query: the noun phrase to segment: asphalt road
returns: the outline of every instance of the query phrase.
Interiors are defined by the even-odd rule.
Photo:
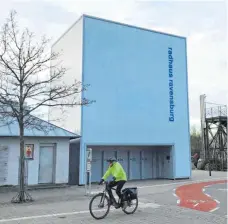
[[[218,206],[217,208],[214,212],[214,214],[217,214],[222,216],[226,216],[227,214],[227,183],[225,184],[217,184],[206,187],[204,193],[208,195],[212,198],[216,200],[218,202]]]
[[[0,194],[0,224],[4,223],[15,224],[49,224],[53,223],[57,224],[94,223],[105,223],[116,224],[125,223],[138,224],[139,222],[151,224],[206,224],[223,224],[227,223],[227,219],[226,208],[227,204],[224,200],[227,193],[226,191],[220,189],[225,189],[225,185],[218,185],[205,188],[205,192],[220,201],[220,209],[213,212],[202,212],[190,209],[182,208],[177,205],[177,199],[173,194],[175,188],[184,184],[191,183],[191,181],[144,181],[146,182],[128,183],[128,186],[133,186],[137,185],[139,188],[139,199],[140,203],[137,212],[133,215],[126,215],[120,210],[116,210],[110,211],[109,215],[103,220],[94,220],[89,213],[88,206],[90,198],[83,195],[79,188],[72,188],[37,191],[32,193],[36,200],[30,204],[12,204],[4,202],[2,199],[6,200],[7,194]],[[102,191],[102,187],[95,187],[94,190]],[[218,178],[226,178],[226,172]],[[13,193],[9,193],[10,197]],[[210,179],[216,178],[215,176]],[[198,178],[202,180],[204,178]]]

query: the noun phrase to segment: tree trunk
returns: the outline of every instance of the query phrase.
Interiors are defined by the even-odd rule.
[[[19,120],[20,136],[20,151],[19,168],[19,191],[17,195],[13,198],[11,202],[16,203],[30,202],[33,201],[33,200],[29,193],[27,191],[26,193],[25,182],[25,163],[24,146],[24,129],[23,116],[21,116]]]
[[[19,190],[19,202],[23,202],[26,200],[25,195],[25,174],[24,170],[25,168],[24,151],[24,110],[23,93],[23,82],[21,81],[20,83],[20,91],[19,108],[19,120],[20,138],[20,168],[19,183],[20,181]],[[23,74],[20,70],[20,81],[21,79],[22,81],[22,74]]]
[[[20,129],[20,165],[19,183],[19,200],[20,202],[24,202],[25,200],[25,171],[24,173],[25,168],[24,153],[24,126],[23,121],[20,121],[19,125]]]

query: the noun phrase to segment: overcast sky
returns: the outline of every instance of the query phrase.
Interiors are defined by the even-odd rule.
[[[227,104],[227,47],[226,43],[227,35],[227,9],[225,1],[204,1],[200,2],[194,1],[169,1],[165,2],[157,1],[146,1],[102,0],[104,1],[86,0],[81,1],[73,0],[41,0],[37,1],[33,0],[0,0],[0,24],[2,24],[8,15],[10,10],[14,9],[18,12],[21,24],[28,27],[38,35],[45,34],[55,40],[80,16],[84,13],[100,17],[156,30],[181,35],[187,37],[188,57],[189,90],[190,110],[190,114],[191,124],[199,125],[199,98],[200,94],[207,94],[207,101],[224,104]]]

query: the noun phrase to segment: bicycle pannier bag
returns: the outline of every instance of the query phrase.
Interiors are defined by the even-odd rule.
[[[138,192],[137,188],[127,188],[123,190],[123,199],[126,200],[130,199],[131,200],[137,199],[138,195],[137,196]]]

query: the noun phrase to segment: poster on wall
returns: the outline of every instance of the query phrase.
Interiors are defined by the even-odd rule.
[[[25,160],[33,160],[34,158],[34,144],[25,144],[25,155],[24,153]]]

